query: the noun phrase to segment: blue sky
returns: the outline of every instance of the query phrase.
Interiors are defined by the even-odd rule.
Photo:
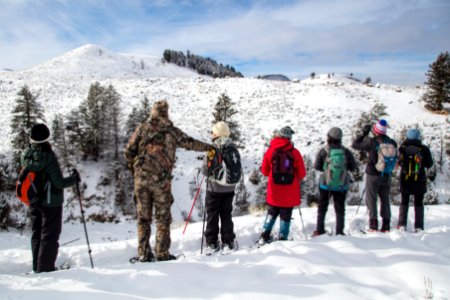
[[[269,0],[178,0],[81,0],[77,1],[63,0],[0,0],[0,68],[25,69],[88,43],[101,46],[115,52],[162,56],[164,49],[171,49],[210,57],[222,63],[232,65],[246,76],[280,73],[292,78],[305,76],[311,73],[353,73],[362,77],[370,76],[374,81],[410,84],[422,83],[425,79],[424,74],[440,52],[450,51],[450,1],[446,0]]]

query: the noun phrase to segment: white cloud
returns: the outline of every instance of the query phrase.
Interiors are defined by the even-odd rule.
[[[450,5],[447,1],[401,0],[397,1],[383,0],[372,1],[334,0],[312,0],[285,2],[267,1],[243,2],[237,5],[232,1],[189,1],[177,2],[167,0],[114,2],[108,1],[71,1],[63,0],[50,3],[37,1],[0,1],[3,9],[0,13],[0,42],[2,46],[0,52],[0,67],[26,67],[86,43],[94,43],[116,51],[158,55],[166,48],[185,51],[189,49],[196,54],[208,55],[224,63],[240,65],[253,61],[260,62],[254,66],[280,69],[289,72],[303,68],[324,67],[351,67],[356,65],[372,69],[379,65],[383,65],[389,71],[396,55],[415,59],[422,54],[421,66],[424,60],[450,48]],[[370,64],[366,56],[377,55],[380,62],[385,61],[389,64]]]

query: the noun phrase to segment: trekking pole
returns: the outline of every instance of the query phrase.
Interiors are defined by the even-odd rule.
[[[75,238],[77,239],[74,239],[70,241],[64,243],[60,245],[61,247],[76,241],[80,240],[80,238]]]
[[[184,229],[182,234],[184,234],[188,225],[194,207],[202,185],[204,178],[204,176],[203,175],[200,183],[197,188],[197,191],[192,204],[188,217],[186,221]]]
[[[203,249],[204,237],[206,218],[206,196],[205,194],[205,198],[203,210],[203,221],[202,230],[201,249],[201,254],[203,254]],[[209,179],[211,174],[210,171],[211,163],[209,160],[207,163],[208,165],[208,169],[206,181],[206,191],[208,191],[209,183]]]
[[[84,212],[82,205],[81,195],[79,187],[79,183],[77,182],[76,184],[76,188],[78,196],[81,214],[82,218],[82,222],[84,226],[85,235],[90,259],[91,267],[94,268],[93,260],[92,257],[91,253],[92,251],[90,247],[88,236],[88,234],[85,221]]]
[[[202,232],[201,249],[201,255],[203,252],[204,234],[205,230],[206,216],[206,196],[205,198],[205,204],[203,210],[204,208],[203,217],[203,221]]]
[[[301,210],[300,206],[302,205],[299,205],[298,208],[299,208],[299,212],[302,225],[304,234],[305,236],[305,240],[307,240],[306,230],[304,224]]]

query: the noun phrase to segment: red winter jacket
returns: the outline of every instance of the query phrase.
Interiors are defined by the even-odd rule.
[[[293,207],[301,204],[300,190],[300,181],[306,176],[306,172],[303,159],[300,153],[291,143],[289,139],[280,137],[276,137],[271,141],[269,149],[265,153],[261,167],[261,171],[264,175],[269,177],[268,182],[267,194],[266,201],[269,205],[281,207]],[[282,147],[286,147],[286,149],[291,150],[294,158],[294,166],[295,178],[292,184],[288,185],[281,185],[273,183],[272,174],[272,161],[271,161],[274,150]]]

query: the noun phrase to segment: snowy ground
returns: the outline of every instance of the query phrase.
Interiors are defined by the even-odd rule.
[[[0,232],[0,299],[81,299],[85,300],[110,299],[300,299],[425,299],[450,299],[450,288],[448,284],[450,273],[450,205],[426,206],[426,229],[423,233],[399,232],[362,234],[358,229],[366,227],[365,207],[361,207],[357,216],[355,206],[347,208],[346,230],[349,235],[344,237],[326,236],[305,240],[298,210],[295,211],[291,234],[293,241],[275,243],[256,249],[248,247],[259,234],[264,215],[234,218],[240,249],[231,255],[218,255],[210,257],[200,255],[200,242],[202,222],[188,225],[186,233],[182,235],[183,223],[174,224],[171,251],[176,254],[184,252],[185,258],[169,262],[130,264],[127,259],[136,254],[136,229],[134,221],[115,224],[88,223],[88,229],[95,267],[91,269],[82,224],[64,224],[61,243],[79,238],[80,240],[61,247],[57,263],[70,261],[72,269],[57,272],[25,275],[31,268],[29,232]],[[314,230],[316,208],[302,208],[303,218],[308,236]],[[326,224],[332,229],[335,223],[334,214],[331,205]],[[398,208],[393,206],[392,225],[396,225]]]

